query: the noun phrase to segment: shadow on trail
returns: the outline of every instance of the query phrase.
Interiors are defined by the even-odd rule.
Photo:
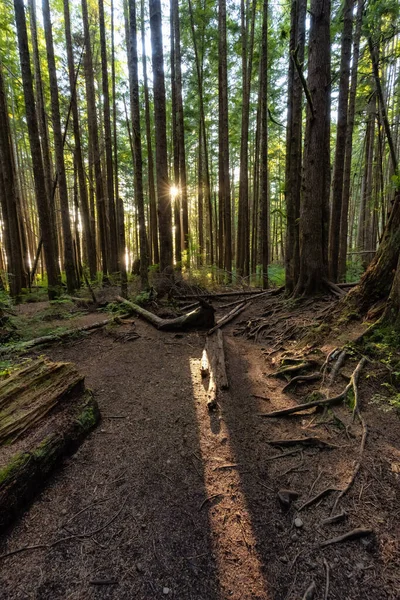
[[[137,322],[137,330],[143,337],[131,344],[117,343],[104,333],[97,334],[77,344],[48,350],[50,358],[74,361],[86,376],[86,385],[94,389],[103,417],[102,422],[72,459],[66,462],[65,467],[51,478],[46,489],[0,543],[0,554],[26,545],[49,544],[63,537],[70,539],[51,548],[32,550],[18,554],[0,563],[0,599],[33,598],[37,600],[76,599],[138,599],[175,598],[185,600],[221,600],[209,529],[208,512],[200,508],[207,496],[204,481],[204,469],[199,442],[199,432],[188,355],[201,355],[202,339],[195,334],[178,343],[170,334],[160,334],[144,323]]]

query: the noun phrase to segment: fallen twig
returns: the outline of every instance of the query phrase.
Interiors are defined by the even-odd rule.
[[[308,588],[303,596],[302,600],[311,600],[314,598],[316,591],[316,585],[314,581],[312,581],[312,582]]]
[[[298,508],[298,511],[301,511],[306,508],[317,502],[326,496],[330,493],[335,491],[339,491],[337,488],[329,487],[323,490],[315,496],[313,497]]]
[[[324,441],[317,437],[306,437],[302,438],[288,439],[275,440],[271,440],[267,442],[271,445],[276,446],[285,446],[302,445],[323,448],[337,448],[337,446]]]
[[[325,558],[324,557],[323,561],[326,573],[326,579],[324,596],[324,600],[327,600],[328,598],[329,593],[330,577],[330,569],[329,564]]]
[[[348,514],[344,511],[341,512],[336,514],[323,520],[320,525],[325,525],[334,524],[338,523],[346,519],[347,515]]]
[[[223,497],[223,494],[221,493],[217,494],[215,494],[211,496],[205,498],[200,505],[198,510],[201,511],[201,510],[207,502],[209,502],[218,497]]]
[[[374,532],[371,529],[357,528],[346,533],[340,536],[334,537],[336,538],[331,538],[320,543],[319,547],[324,547],[338,543],[341,543],[346,541],[350,541],[371,535]]]

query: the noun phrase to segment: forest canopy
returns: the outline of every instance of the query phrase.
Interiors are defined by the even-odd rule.
[[[86,281],[120,281],[123,296],[130,278],[140,276],[141,287],[147,290],[152,272],[172,273],[173,269],[226,282],[255,285],[285,284],[288,295],[312,295],[340,282],[357,281],[365,271],[360,285],[349,297],[366,307],[383,299],[398,302],[400,273],[396,270],[400,247],[399,230],[400,65],[399,8],[397,1],[327,0],[260,1],[154,0],[43,1],[5,0],[0,7],[0,286],[18,300],[33,284],[46,286],[50,298],[57,298],[64,285],[71,295]]]

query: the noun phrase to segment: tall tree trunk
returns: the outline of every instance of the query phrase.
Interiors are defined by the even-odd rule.
[[[239,194],[238,211],[237,242],[237,255],[236,266],[238,275],[248,277],[250,269],[250,239],[249,216],[249,180],[248,176],[249,170],[249,125],[250,97],[252,70],[256,3],[254,0],[252,4],[250,35],[249,34],[249,0],[241,0],[241,31],[242,53],[242,87],[243,91],[242,110],[240,156]]]
[[[178,0],[171,0],[173,7],[173,18],[175,45],[175,68],[176,88],[177,132],[179,152],[179,190],[181,202],[182,226],[182,249],[185,253],[184,257],[186,266],[190,265],[189,248],[189,228],[188,205],[187,182],[185,141],[184,128],[184,115],[183,110],[182,87],[181,51],[180,34],[180,26],[179,5]]]
[[[161,7],[160,0],[149,0],[152,53],[153,83],[154,97],[156,153],[157,186],[160,245],[160,270],[163,271],[172,266],[173,260],[172,227],[172,214],[170,198],[170,185],[168,175],[167,140],[166,133],[166,107],[163,50],[161,19]]]
[[[296,295],[311,295],[324,291],[327,274],[327,253],[329,210],[330,164],[330,84],[331,80],[330,65],[330,0],[311,0],[310,15],[308,78],[307,84],[311,99],[307,104],[307,115],[304,150],[304,162],[303,195],[300,216],[300,273],[295,292]]]
[[[345,153],[345,148],[347,128],[349,85],[351,52],[354,0],[345,0],[343,10],[343,26],[341,44],[341,53],[337,124],[334,169],[332,191],[332,200],[329,237],[329,273],[330,279],[334,282],[338,281],[339,267],[339,258],[340,228],[343,188]]]
[[[70,18],[69,0],[64,0],[64,18],[68,65],[68,69],[71,99],[72,120],[75,146],[74,150],[79,187],[80,203],[80,209],[82,217],[83,229],[83,237],[85,248],[85,253],[88,262],[90,278],[94,280],[96,276],[96,248],[91,226],[88,197],[82,150],[78,109],[76,93],[76,78],[73,53]]]
[[[127,284],[128,284],[127,276],[126,253],[125,224],[123,200],[120,196],[119,191],[118,162],[118,148],[117,125],[116,79],[115,64],[115,51],[114,12],[114,2],[111,0],[111,41],[112,87],[113,109],[113,141],[114,163],[114,178],[115,200],[116,227],[117,241],[117,259],[121,282],[121,295],[126,298],[128,294]]]
[[[263,0],[263,14],[262,37],[261,59],[260,70],[260,233],[259,231],[260,239],[261,263],[262,273],[262,288],[268,288],[268,282],[269,244],[269,196],[268,173],[268,105],[267,98],[268,82],[267,78],[268,68],[268,0]]]
[[[287,126],[286,139],[286,160],[285,185],[287,224],[286,233],[286,254],[285,258],[286,276],[285,284],[287,294],[292,294],[297,283],[300,268],[299,245],[299,228],[302,160],[302,128],[303,94],[302,85],[299,73],[295,67],[295,55],[300,65],[304,60],[305,32],[305,23],[307,0],[293,0],[291,7],[291,27],[289,51],[290,55],[288,82]]]
[[[104,136],[106,163],[106,181],[107,185],[109,238],[110,245],[109,268],[111,272],[115,273],[119,270],[118,257],[118,249],[114,188],[113,156],[112,147],[111,121],[108,70],[107,50],[105,30],[104,4],[103,0],[98,0],[100,37],[101,59],[102,82],[104,125]]]
[[[202,122],[200,118],[199,123],[198,154],[198,229],[198,266],[202,266],[204,263],[204,184],[203,161],[202,126]]]
[[[215,260],[214,245],[213,217],[211,187],[208,147],[207,142],[207,135],[205,117],[203,89],[203,50],[200,58],[197,44],[192,3],[191,0],[188,0],[192,35],[195,58],[199,98],[200,117],[204,155],[204,169],[205,173],[204,186],[204,194],[208,217],[208,245],[209,250],[208,257],[210,264],[213,265]],[[204,28],[203,26],[202,49],[204,45]]]
[[[25,105],[25,110],[32,160],[35,190],[41,232],[48,279],[48,293],[51,300],[60,294],[60,273],[58,263],[58,254],[55,233],[50,214],[50,200],[47,194],[37,118],[33,88],[33,81],[31,69],[24,6],[23,0],[14,0],[16,23]]]
[[[9,287],[11,296],[18,298],[23,288],[27,287],[27,274],[25,270],[22,241],[22,223],[18,209],[19,202],[17,181],[13,154],[8,110],[1,64],[0,65],[0,176],[1,180],[0,189],[0,202],[2,210],[7,258]]]
[[[174,14],[175,4],[173,0],[170,1],[170,34],[171,50],[170,54],[171,72],[171,117],[172,139],[173,169],[173,183],[174,181],[173,206],[174,213],[175,261],[176,265],[181,266],[183,244],[182,243],[181,210],[181,194],[179,190],[179,178],[180,166],[179,153],[180,151],[178,139],[177,98],[176,63],[175,50],[175,35],[174,22],[176,18]]]
[[[136,14],[136,5],[135,0],[129,0],[130,45],[130,61],[129,68],[131,92],[131,105],[133,136],[134,164],[135,195],[138,214],[139,234],[140,258],[140,269],[141,285],[143,289],[149,288],[148,275],[148,243],[146,231],[143,186],[141,135],[140,108],[138,73],[137,33]]]
[[[223,236],[220,235],[223,240],[223,265],[226,272],[226,277],[230,282],[232,274],[232,247],[231,224],[230,186],[229,177],[229,130],[228,105],[227,51],[226,22],[226,0],[219,0],[218,5],[219,9],[218,16],[219,48],[218,75],[219,105],[219,155],[218,160],[220,209],[222,209],[223,225]]]
[[[345,147],[345,155],[341,212],[340,234],[338,268],[338,280],[344,280],[346,275],[347,242],[348,234],[348,217],[350,197],[351,177],[351,170],[353,139],[354,122],[355,118],[355,108],[357,88],[358,67],[360,50],[360,41],[361,35],[364,0],[358,0],[356,22],[353,43],[353,50],[351,74],[351,83],[349,97]]]
[[[85,46],[84,60],[87,104],[89,141],[93,162],[93,166],[96,196],[96,200],[98,223],[98,228],[101,252],[103,279],[107,280],[108,268],[107,245],[107,229],[106,212],[103,179],[101,164],[101,158],[97,120],[96,101],[94,82],[93,60],[91,43],[87,0],[82,0],[82,14],[84,30]]]
[[[154,178],[154,163],[152,145],[150,104],[147,71],[147,61],[145,43],[145,27],[144,0],[141,0],[141,25],[142,47],[142,59],[145,111],[146,132],[147,154],[148,179],[149,195],[150,219],[150,235],[153,264],[159,264],[158,228],[157,219],[157,215],[156,196]]]
[[[54,52],[52,28],[50,13],[49,0],[43,0],[42,6],[46,44],[48,68],[49,74],[52,118],[57,175],[59,192],[64,249],[64,266],[66,274],[67,286],[68,291],[71,295],[80,286],[76,276],[77,271],[75,263],[69,206],[68,190],[67,185],[64,159],[63,138],[61,127],[58,86]]]

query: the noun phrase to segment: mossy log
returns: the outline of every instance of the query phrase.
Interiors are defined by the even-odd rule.
[[[162,318],[136,304],[125,299],[117,295],[116,300],[132,311],[138,314],[153,325],[159,330],[172,331],[184,331],[190,329],[207,329],[213,326],[215,322],[214,317],[214,308],[202,300],[200,306],[187,313],[176,318],[168,319]]]
[[[13,442],[34,425],[41,420],[59,403],[75,396],[80,395],[84,392],[84,378],[76,369],[72,363],[54,363],[39,359],[16,371],[7,379],[0,382],[0,445]]]
[[[74,452],[88,433],[97,423],[100,417],[98,406],[91,392],[87,390],[76,405],[76,409],[69,417],[67,423],[64,418],[56,429],[51,432],[39,443],[28,449],[15,454],[5,467],[0,468],[0,531],[7,527],[23,508],[43,486],[46,479],[55,466],[60,463],[63,457]]]

